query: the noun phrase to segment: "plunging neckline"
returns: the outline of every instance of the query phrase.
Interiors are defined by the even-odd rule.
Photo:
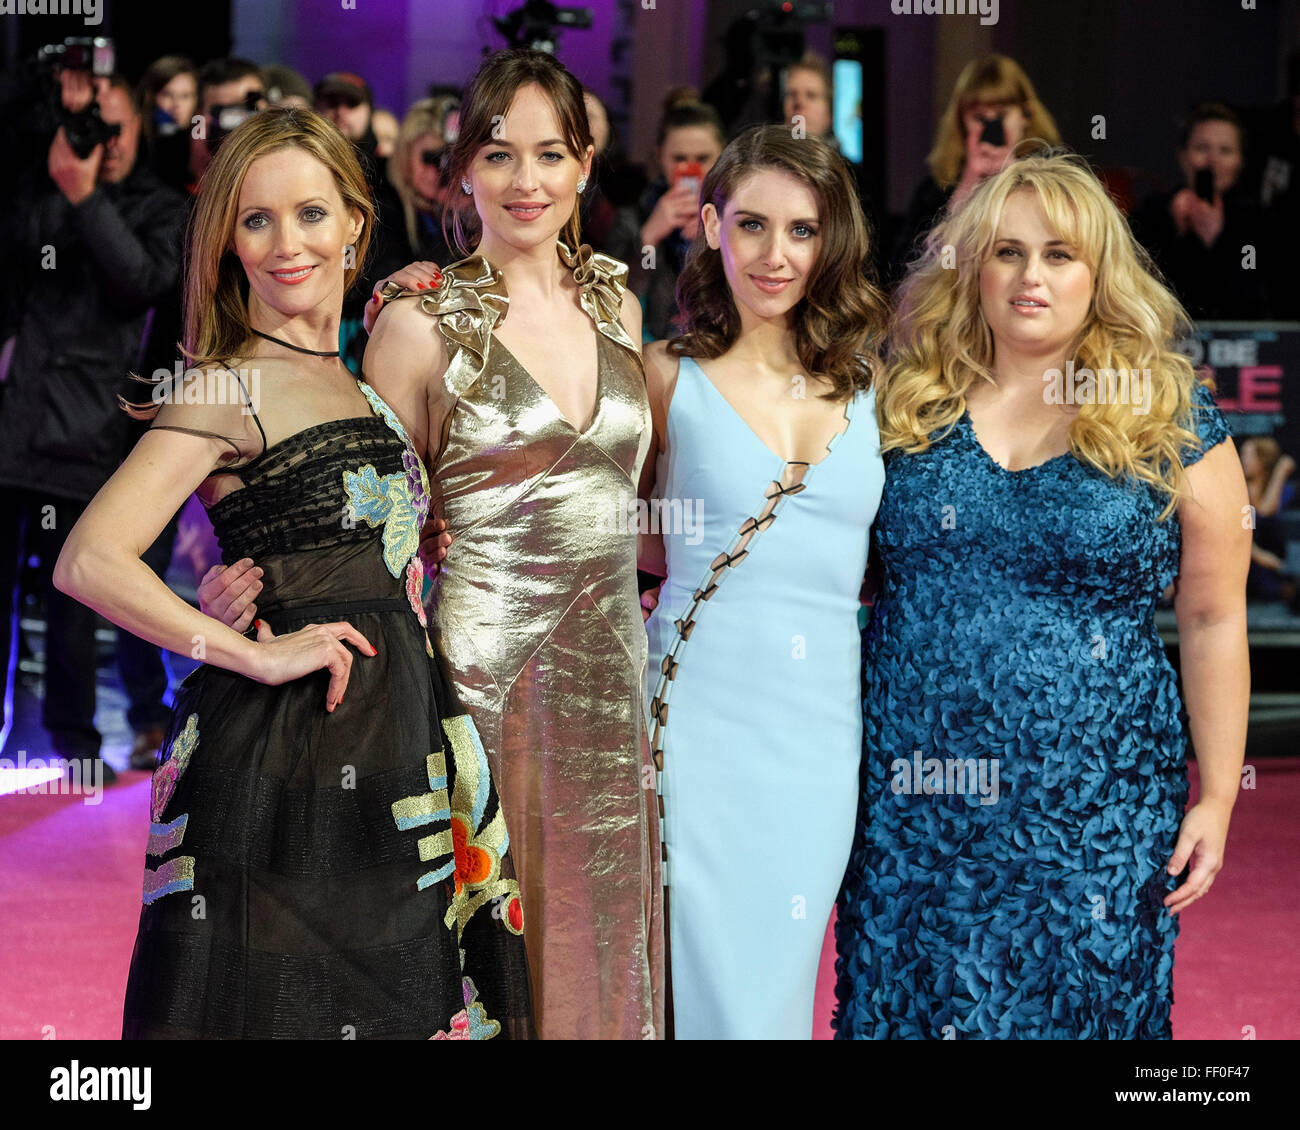
[[[820,467],[831,458],[838,443],[848,432],[852,425],[854,414],[853,409],[857,393],[844,404],[844,427],[833,435],[825,445],[825,455],[815,463],[786,459],[769,446],[721,391],[694,358],[687,357],[683,359],[693,364],[706,384],[752,437],[757,444],[771,456],[781,461],[783,465],[800,465],[812,468]]]
[[[596,341],[596,395],[589,422],[581,430],[565,415],[553,398],[494,331],[490,334],[493,344],[500,347],[507,354],[534,385],[562,422],[567,426],[580,438],[588,436],[596,426],[604,407],[604,383],[601,365],[601,339],[604,335],[592,320]]]

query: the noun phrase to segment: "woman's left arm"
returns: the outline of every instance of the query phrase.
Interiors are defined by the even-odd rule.
[[[1184,694],[1200,776],[1200,800],[1186,813],[1168,870],[1177,875],[1190,860],[1193,865],[1187,880],[1163,901],[1172,912],[1179,912],[1207,892],[1222,864],[1230,816],[1239,789],[1248,719],[1250,680],[1245,593],[1252,538],[1247,490],[1234,444],[1229,439],[1216,445],[1186,471],[1189,493],[1177,507],[1183,538],[1175,596]]]

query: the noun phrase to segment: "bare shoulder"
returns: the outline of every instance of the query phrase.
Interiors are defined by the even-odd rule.
[[[648,376],[652,367],[655,372],[655,378],[661,382],[670,385],[675,382],[680,360],[679,356],[671,351],[667,340],[657,340],[643,346],[643,354]]]
[[[643,347],[643,359],[649,398],[656,432],[661,436],[665,434],[668,413],[678,375],[680,357],[669,350],[667,340],[657,340]]]
[[[151,432],[186,433],[209,440],[217,461],[226,462],[253,457],[261,451],[262,443],[253,421],[253,414],[262,411],[262,372],[258,365],[249,366],[232,363],[232,367],[212,366],[188,369],[182,374],[167,379],[152,387],[150,398],[159,408],[152,421]]]
[[[425,312],[417,299],[400,298],[389,302],[379,314],[368,342],[365,357],[368,379],[371,360],[381,361],[385,369],[394,368],[413,376],[430,376],[446,368],[446,346],[437,324],[437,318]]]

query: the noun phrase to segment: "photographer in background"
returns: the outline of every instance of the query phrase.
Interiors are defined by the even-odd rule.
[[[400,127],[392,157],[387,162],[387,181],[376,194],[376,206],[387,221],[380,250],[372,252],[368,275],[382,279],[414,261],[429,261],[444,267],[463,257],[447,243],[442,221],[444,207],[458,208],[461,193],[452,191],[445,178],[449,144],[448,125],[459,104],[452,97],[422,99],[410,107]]]
[[[1228,106],[1217,103],[1201,103],[1193,109],[1179,135],[1178,160],[1185,182],[1173,192],[1147,200],[1130,218],[1135,237],[1145,246],[1193,319],[1265,319],[1270,313],[1264,276],[1274,246],[1266,234],[1262,209],[1240,186],[1244,157],[1244,132],[1239,118]],[[1256,266],[1245,266],[1249,246],[1261,260]]]
[[[1001,170],[1019,142],[1032,137],[1055,147],[1061,140],[1054,118],[1039,99],[1031,80],[1019,64],[1009,57],[991,54],[973,60],[962,69],[938,125],[927,161],[930,173],[915,191],[894,242],[887,277],[890,286],[901,280],[909,264],[921,253],[923,241],[937,222],[957,209],[975,187]]]
[[[690,246],[699,229],[699,195],[703,180],[727,143],[719,113],[711,106],[700,102],[695,89],[675,86],[666,93],[654,153],[660,176],[645,189],[636,205],[619,208],[604,247],[607,253],[629,264],[628,287],[639,299],[643,308],[643,336],[646,342],[670,337],[675,333],[674,320],[677,315],[675,288]]]
[[[160,181],[139,158],[141,119],[130,85],[117,74],[93,80],[87,71],[64,69],[58,75],[64,118],[47,150],[48,181],[5,216],[3,259],[15,281],[16,305],[12,312],[17,331],[0,417],[0,592],[12,602],[21,564],[32,552],[40,556],[40,580],[46,605],[46,672],[42,719],[58,755],[80,762],[83,780],[100,765],[106,784],[115,777],[100,759],[101,736],[95,727],[95,613],[55,589],[50,576],[63,542],[85,507],[118,465],[126,446],[129,419],[117,404],[129,371],[140,369],[151,309],[177,285],[186,199]],[[13,617],[6,615],[0,670],[8,671]]]
[[[236,57],[223,57],[204,64],[199,73],[200,111],[205,121],[202,138],[191,138],[191,171],[196,182],[200,179],[225,136],[251,115],[267,108],[265,82],[259,66],[248,60]]]

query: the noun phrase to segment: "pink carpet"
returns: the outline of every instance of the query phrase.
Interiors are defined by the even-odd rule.
[[[139,911],[150,789],[147,773],[128,773],[92,807],[71,796],[13,794],[0,796],[0,985],[0,1039],[114,1039],[119,1035],[121,1004]],[[1300,922],[1293,882],[1300,846],[1300,757],[1258,762],[1256,789],[1242,792],[1234,814],[1225,867],[1210,894],[1185,912],[1176,952],[1174,1034],[1179,1039],[1240,1039],[1252,1028],[1257,1039],[1300,1038],[1300,992],[1292,963]],[[816,1010],[815,1035],[827,1039],[833,998],[833,945],[828,932]]]

